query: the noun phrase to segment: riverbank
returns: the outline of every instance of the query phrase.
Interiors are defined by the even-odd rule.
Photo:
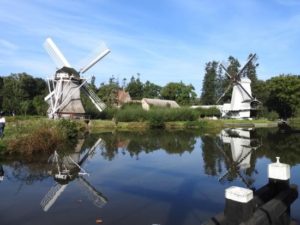
[[[197,121],[187,121],[165,122],[163,125],[163,129],[171,130],[174,129],[200,129],[204,132],[211,132],[215,133],[220,132],[220,130],[224,128],[228,128],[233,127],[231,128],[241,127],[245,128],[266,127],[277,127],[277,122],[265,120],[237,120],[229,119],[219,120],[201,119]],[[136,130],[144,130],[151,129],[151,124],[148,122],[119,122],[117,123],[113,121],[107,120],[91,120],[88,126],[92,132],[99,132],[105,130],[117,130],[121,131]]]
[[[96,133],[106,131],[142,131],[154,128],[170,130],[176,130],[195,129],[205,133],[219,133],[223,128],[230,127],[241,127],[245,128],[264,127],[276,127],[277,123],[264,120],[231,120],[233,119],[219,120],[202,119],[195,121],[180,121],[159,123],[156,128],[149,122],[118,122],[111,120],[90,120],[88,124],[83,121],[55,120],[50,120],[44,117],[7,117],[7,124],[5,130],[5,136],[0,141],[0,154],[34,154],[39,153],[52,152],[57,149],[71,148],[77,141],[78,137],[83,137],[86,132]]]
[[[34,154],[43,153],[53,152],[54,150],[61,149],[71,148],[77,143],[77,138],[85,132],[85,124],[82,122],[78,122],[66,120],[50,120],[46,118],[36,117],[7,117],[7,121],[4,133],[4,137],[0,139],[0,155],[7,154],[15,154],[30,155]]]

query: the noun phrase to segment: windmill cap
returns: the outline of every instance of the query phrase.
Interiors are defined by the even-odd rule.
[[[250,79],[246,77],[242,77],[241,80],[242,83],[251,83],[251,80]]]

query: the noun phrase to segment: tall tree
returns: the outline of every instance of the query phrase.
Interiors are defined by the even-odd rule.
[[[118,81],[112,76],[109,80],[109,83],[107,84],[101,83],[99,88],[97,94],[101,100],[105,102],[108,106],[112,106],[116,104],[117,102],[117,93],[120,88],[119,85]]]
[[[162,87],[159,86],[155,84],[150,82],[151,81],[146,81],[144,85],[143,86],[143,97],[146,98],[159,98],[160,96],[160,92],[162,88]]]
[[[10,113],[14,112],[18,114],[37,114],[37,110],[33,103],[33,99],[37,96],[45,97],[47,90],[46,82],[40,78],[34,78],[30,75],[25,73],[20,73],[16,74],[12,74],[6,77],[3,77],[3,87],[1,91],[2,98],[3,100],[2,104],[2,108],[5,112]],[[45,104],[47,103],[42,103]]]
[[[130,80],[126,88],[126,91],[130,93],[131,98],[137,100],[142,98],[143,96],[143,83],[140,81],[140,77],[139,79],[140,74],[138,73],[136,79],[133,75]]]
[[[270,78],[272,79],[267,80],[267,88],[269,91],[269,96],[267,102],[267,106],[270,111],[273,110],[279,114],[281,118],[287,118],[293,115],[300,106],[300,76],[292,75],[279,75],[281,76]]]
[[[2,77],[0,77],[0,109],[2,109],[3,97],[4,82]]]
[[[259,65],[259,63],[257,63],[258,58],[256,55],[248,64],[243,71],[242,76],[248,77],[251,81],[252,96],[257,97],[260,93],[260,88],[262,83],[258,81],[257,74],[256,70]],[[249,60],[253,55],[254,54],[249,54],[248,59]]]
[[[219,102],[229,102],[231,101],[232,89],[231,87],[229,90],[226,88],[230,87],[231,83],[231,81],[229,77],[224,73],[223,74],[223,78],[222,83],[223,95],[224,91],[228,90],[226,94],[223,96],[221,101]],[[231,77],[236,75],[239,72],[240,64],[238,60],[232,56],[229,56],[228,61],[229,65],[228,63],[227,70],[228,72]]]
[[[216,89],[217,81],[217,73],[218,63],[215,61],[210,62],[206,63],[206,67],[205,70],[206,72],[203,81],[202,86],[201,103],[205,105],[211,105],[216,104],[217,96],[217,87]]]

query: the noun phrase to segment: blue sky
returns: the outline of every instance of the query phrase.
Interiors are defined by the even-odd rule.
[[[225,61],[231,55],[238,58],[242,65],[250,53],[257,53],[259,60],[258,78],[265,80],[282,73],[299,74],[300,50],[300,0],[147,0],[88,0],[84,1],[72,0],[0,0],[0,75],[3,76],[11,73],[26,72],[34,76],[46,78],[52,75],[55,71],[55,65],[44,49],[43,43],[47,37],[51,37],[55,42],[68,60],[76,69],[85,65],[91,57],[105,45],[111,49],[111,53],[90,70],[86,76],[95,75],[97,84],[107,81],[113,75],[121,81],[125,77],[128,81],[131,76],[140,72],[143,83],[147,80],[163,86],[169,82],[178,82],[182,81],[187,84],[193,84],[199,94],[202,87],[205,63],[212,60]]]

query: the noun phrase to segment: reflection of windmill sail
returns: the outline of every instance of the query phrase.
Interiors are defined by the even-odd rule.
[[[63,185],[56,183],[56,185],[52,187],[49,191],[44,197],[41,202],[41,205],[43,209],[45,212],[48,211],[55,202],[59,196],[60,196],[67,186],[67,184]]]
[[[74,177],[78,176],[80,181],[90,194],[94,203],[97,207],[101,207],[105,205],[108,200],[87,181],[83,177],[77,175],[83,175],[87,174],[82,167],[84,163],[88,158],[90,156],[94,153],[98,146],[102,144],[102,140],[100,137],[93,146],[85,152],[83,157],[81,159],[79,152],[72,154],[72,157],[68,156],[64,156],[61,160],[59,160],[59,156],[56,151],[49,159],[49,161],[55,162],[57,167],[58,172],[54,176],[57,180],[61,180],[66,184],[60,185],[62,184],[57,183],[53,186],[41,201],[41,205],[44,211],[48,211],[65,189],[70,181],[74,179]],[[62,166],[59,165],[60,161],[62,163]],[[63,167],[65,170],[61,171]],[[75,172],[77,174],[71,174]]]
[[[101,208],[102,207],[107,203],[107,198],[100,192],[95,189],[87,180],[82,177],[79,177],[79,181],[85,188],[85,189],[89,195],[91,200],[93,201],[94,205]]]
[[[252,152],[258,147],[252,147],[251,144],[250,134],[250,130],[236,129],[226,129],[222,130],[219,136],[223,144],[229,144],[231,148],[231,152],[232,158],[228,157],[222,148],[217,144],[217,146],[224,155],[226,161],[230,167],[227,172],[220,177],[218,181],[222,181],[228,176],[232,173],[236,174],[246,185],[246,186],[250,187],[249,182],[244,178],[240,172],[240,169],[245,169],[250,168],[251,164],[250,163]]]
[[[239,166],[241,169],[245,169],[250,167],[250,163],[251,153],[252,149],[250,145],[251,140],[250,139],[250,131],[239,129],[234,129],[235,133],[236,131],[236,136],[232,137],[230,137],[224,129],[221,133],[221,137],[224,144],[225,143],[230,144],[231,148],[232,156],[232,158],[234,162],[238,162]]]

